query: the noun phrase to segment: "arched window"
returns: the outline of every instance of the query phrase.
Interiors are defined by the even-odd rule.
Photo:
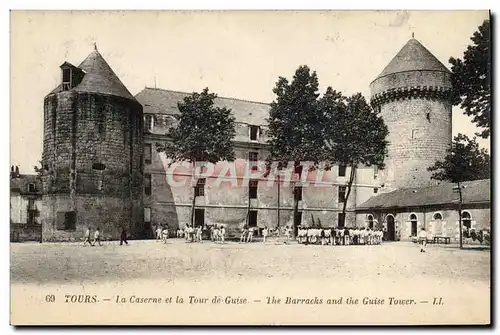
[[[462,223],[463,227],[465,227],[469,229],[471,228],[471,214],[469,212],[465,211],[463,212],[462,213]]]
[[[418,232],[418,226],[417,215],[415,214],[411,214],[409,218],[410,218],[411,228],[411,236],[417,236]]]
[[[439,213],[436,213],[433,215],[433,219],[436,220],[441,220],[443,219],[442,214],[438,212]]]
[[[370,214],[368,215],[367,216],[368,227],[371,229],[373,229],[374,224],[374,220],[373,215]]]

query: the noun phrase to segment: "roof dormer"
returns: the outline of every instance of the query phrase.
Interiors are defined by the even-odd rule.
[[[70,90],[79,84],[83,78],[84,72],[83,70],[65,61],[60,67],[61,68],[62,80],[61,85],[62,91]]]

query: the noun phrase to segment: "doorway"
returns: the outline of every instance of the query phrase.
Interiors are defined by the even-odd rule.
[[[302,211],[301,213],[300,211],[295,213],[293,223],[293,236],[296,237],[298,233],[298,226],[301,225],[302,217]]]
[[[387,230],[387,240],[390,241],[395,241],[396,237],[395,226],[395,220],[393,215],[390,214],[386,216]]]
[[[195,209],[194,227],[202,226],[203,228],[204,224],[204,217],[205,209]]]

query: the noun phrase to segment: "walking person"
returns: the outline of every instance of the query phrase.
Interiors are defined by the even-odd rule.
[[[96,242],[98,242],[100,247],[101,245],[102,247],[100,235],[100,231],[99,228],[96,228],[96,230],[94,234],[94,239],[92,245],[93,246],[95,246]]]
[[[83,246],[87,245],[85,244],[88,243],[89,245],[93,245],[92,244],[90,240],[90,227],[87,227],[87,228],[84,235],[84,239]]]
[[[225,241],[225,237],[226,231],[224,225],[222,225],[221,224],[219,233],[220,235],[220,240],[223,244]]]
[[[242,229],[241,232],[240,238],[240,242],[245,242],[247,237],[248,231],[246,224]]]
[[[427,232],[425,231],[425,227],[422,227],[420,232],[418,236],[419,236],[419,240],[420,244],[421,247],[420,252],[425,252],[427,241]]]
[[[201,242],[202,240],[202,226],[198,226],[196,230],[196,238],[197,242]]]
[[[265,226],[262,232],[263,239],[263,243],[266,243],[266,238],[268,234],[268,230],[267,226]]]
[[[123,245],[124,242],[127,246],[128,244],[127,239],[127,235],[126,230],[124,227],[121,232],[120,239],[120,245]]]
[[[158,225],[156,231],[156,239],[159,241],[161,241],[162,237],[162,230],[163,230],[161,226],[162,225]]]
[[[165,243],[166,245],[169,236],[169,232],[168,225],[164,225],[166,226],[162,229],[161,234],[161,238],[164,244]]]

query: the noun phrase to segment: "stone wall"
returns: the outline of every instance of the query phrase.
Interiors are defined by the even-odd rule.
[[[262,160],[268,155],[264,147],[249,143],[245,146],[241,144],[236,144],[235,152],[237,159],[233,164],[221,163],[216,165],[212,173],[206,178],[205,195],[196,198],[196,209],[205,209],[205,222],[224,224],[233,232],[237,232],[242,224],[246,222],[248,209],[257,211],[257,226],[277,227],[278,191],[277,183],[269,182],[267,178],[260,177],[257,199],[250,199],[250,207],[248,181],[253,175],[245,172],[249,151],[257,151]],[[191,219],[191,209],[194,191],[192,182],[192,171],[187,167],[173,165],[169,167],[170,161],[156,151],[156,143],[168,140],[167,137],[156,135],[145,135],[145,143],[151,144],[151,164],[145,164],[145,173],[151,175],[151,195],[144,195],[144,206],[151,210],[151,227],[167,223],[172,232],[179,227],[183,228]],[[338,226],[338,215],[342,210],[342,203],[339,203],[339,186],[346,184],[350,171],[347,167],[346,177],[339,176],[339,166],[334,166],[330,171],[310,172],[306,177],[308,184],[303,186],[302,199],[298,204],[298,211],[302,213],[302,223],[309,226],[313,223],[329,226]],[[346,219],[346,226],[354,226],[356,218],[353,210],[356,205],[375,195],[374,188],[381,189],[380,177],[374,174],[374,167],[362,167],[357,170],[355,185],[348,200]],[[292,175],[291,170],[285,173],[288,177],[280,185],[280,226],[293,223],[294,204]],[[229,172],[233,167],[238,178],[229,178]],[[227,176],[224,178],[216,178],[219,176]]]
[[[393,101],[381,106],[381,114],[389,128],[387,170],[390,174],[386,178],[387,184],[396,188],[407,187],[422,187],[433,183],[430,178],[431,172],[426,170],[438,160],[443,159],[452,141],[451,118],[451,105],[447,102],[434,100],[416,99]]]
[[[377,79],[371,84],[372,98],[372,104],[378,110],[389,130],[388,141],[388,157],[386,161],[387,168],[382,175],[383,183],[392,188],[415,187],[422,187],[436,183],[430,179],[431,173],[426,170],[438,160],[443,159],[452,141],[452,107],[448,100],[448,96],[451,86],[449,73],[436,71],[411,71],[392,74]]]
[[[360,212],[356,214],[356,221],[358,226],[366,226],[367,222],[367,215],[370,214],[379,222],[378,228],[387,228],[385,220],[388,214],[395,216],[396,229],[398,232],[399,240],[405,241],[409,241],[412,234],[412,223],[409,216],[416,215],[417,234],[423,226],[431,237],[437,235],[450,237],[453,242],[459,242],[459,220],[457,208],[453,208],[449,205],[442,205],[444,206],[421,207],[410,209],[388,210],[377,210]],[[471,215],[472,228],[479,230],[491,230],[491,209],[489,204],[479,204],[477,205],[463,205],[463,211],[468,211]],[[442,216],[442,220],[436,220],[435,216],[438,212]]]
[[[30,225],[22,223],[12,223],[11,221],[10,228],[10,242],[26,242],[31,241],[42,242],[42,227],[40,224],[34,225]]]
[[[143,226],[142,208],[143,182],[143,125],[142,106],[136,102],[118,97],[89,93],[78,93],[71,91],[46,96],[44,107],[44,149],[42,159],[42,165],[46,170],[43,177],[44,197],[43,211],[44,239],[71,239],[78,235],[83,226],[87,224],[103,227],[107,238],[117,238],[118,222],[133,230],[131,235],[138,236],[142,234]],[[77,228],[75,232],[63,231],[54,228],[58,219],[56,213],[62,211],[77,211]]]

